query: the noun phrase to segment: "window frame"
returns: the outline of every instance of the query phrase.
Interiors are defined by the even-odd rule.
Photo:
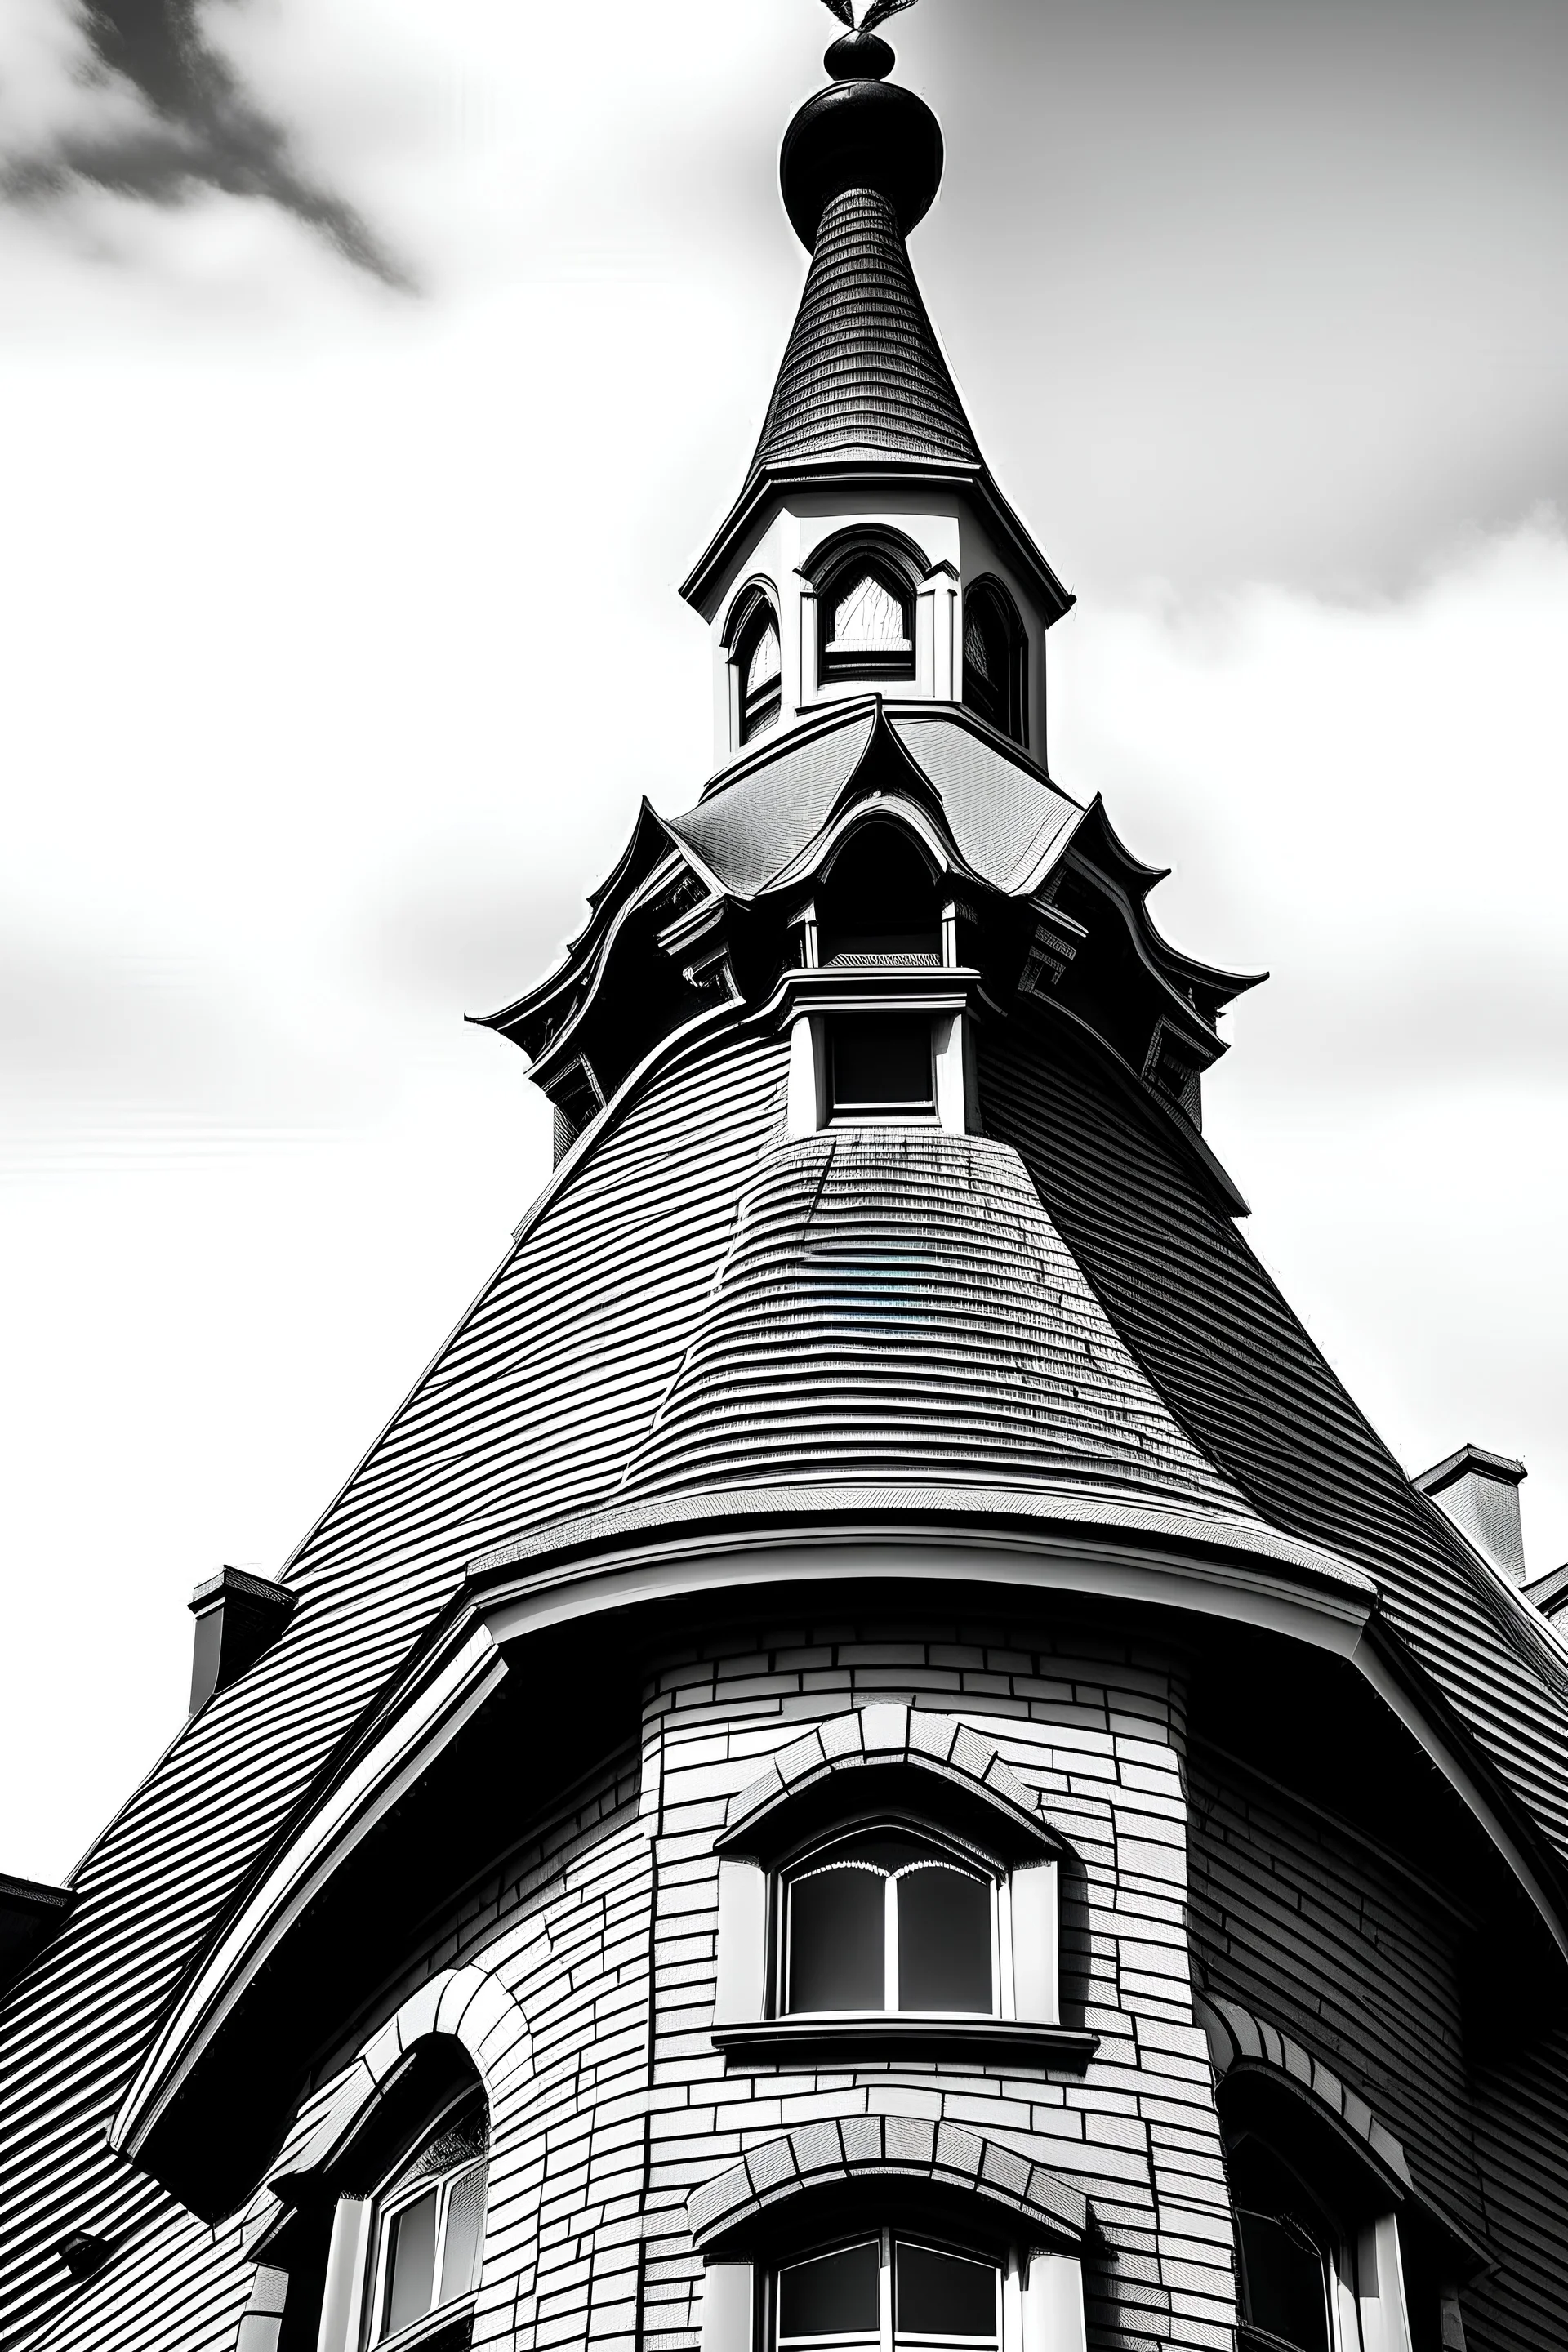
[[[962,707],[1022,750],[1028,748],[1028,709],[1029,639],[1016,604],[1001,582],[988,573],[974,582],[964,593],[960,609],[960,639],[963,670],[961,694]],[[978,689],[1001,710],[998,718],[971,698],[968,646],[972,615],[977,608],[993,610],[1002,631],[1004,676]]]
[[[735,749],[748,748],[782,724],[784,647],[778,602],[761,584],[753,584],[738,601],[731,620],[727,654],[731,677],[731,733]],[[771,628],[779,648],[779,668],[772,679],[753,692],[749,688],[750,668],[760,642]]]
[[[835,551],[830,565],[816,582],[817,677],[824,686],[848,680],[913,683],[917,677],[917,587],[893,549],[875,541],[858,541],[847,548]],[[883,646],[843,644],[833,635],[838,604],[866,578],[872,579],[898,606],[902,619],[902,636]]]
[[[482,2272],[490,2158],[488,2105],[482,2095],[465,2089],[426,2123],[371,2192],[361,2337],[365,2352],[399,2352],[402,2347],[413,2347],[472,2308]],[[395,2222],[434,2188],[437,2197],[431,2291],[438,2296],[447,2249],[447,2233],[452,2198],[458,2186],[478,2172],[484,2176],[472,2277],[468,2285],[455,2294],[431,2303],[423,2313],[394,2332],[385,2326],[384,2317],[390,2287],[390,2263]],[[468,2112],[477,2109],[481,2118],[484,2142],[479,2152],[443,2169],[404,2181],[402,2175]]]
[[[825,1018],[825,1125],[897,1122],[931,1125],[940,1123],[939,1066],[935,1016],[921,1010],[869,1006],[834,1013]],[[923,1024],[926,1033],[928,1083],[924,1096],[848,1101],[839,1099],[838,1047],[844,1030],[849,1023],[868,1024],[878,1021],[908,1023],[912,1027]]]
[[[1005,2022],[1012,2008],[1011,1906],[1006,1871],[992,1858],[927,1824],[899,1816],[873,1815],[830,1831],[778,1865],[773,1876],[769,1964],[771,2015],[777,2020],[806,2027],[814,2018],[854,2017],[868,2022],[896,2019]],[[898,1884],[902,1872],[884,1873],[883,2002],[879,2008],[861,2011],[817,2011],[792,2009],[789,2004],[793,1890],[801,1880],[832,1865],[833,1854],[856,1843],[879,1834],[904,1837],[927,1848],[938,1867],[944,1862],[987,1886],[992,2007],[986,2011],[904,2009],[898,2003]],[[911,1863],[907,1869],[931,1865]]]
[[[826,2240],[810,2242],[769,2263],[764,2281],[761,2352],[1017,2352],[1020,2331],[1009,2325],[1008,2285],[1020,2265],[1016,2249],[983,2251],[941,2232],[892,2221],[844,2231]],[[896,2261],[900,2243],[971,2263],[993,2272],[994,2327],[989,2336],[899,2331],[897,2322]],[[786,2271],[874,2242],[879,2250],[879,2323],[877,2330],[786,2337],[780,2331],[781,2281]]]

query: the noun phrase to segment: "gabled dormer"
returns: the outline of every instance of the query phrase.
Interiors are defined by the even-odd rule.
[[[780,171],[786,210],[813,261],[754,457],[739,498],[682,590],[711,626],[716,766],[722,769],[767,733],[797,726],[825,707],[877,689],[907,700],[959,703],[1045,765],[1047,633],[1073,601],[990,476],[909,264],[906,238],[934,201],[943,167],[941,129],[918,96],[888,81],[893,52],[875,35],[854,34],[833,43],[826,60],[834,80],[798,112],[784,140]]]

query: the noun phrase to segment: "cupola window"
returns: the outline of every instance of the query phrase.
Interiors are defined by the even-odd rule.
[[[842,844],[824,880],[818,900],[821,954],[829,963],[938,965],[942,960],[942,898],[931,866],[904,825],[874,819],[858,824]]]
[[[836,1014],[828,1021],[828,1111],[833,1117],[906,1118],[935,1116],[936,1107],[933,1022],[928,1013],[878,1013]]]
[[[735,681],[739,741],[743,744],[759,737],[778,724],[782,707],[782,647],[776,614],[766,598],[758,592],[749,603],[735,638],[731,659]]]
[[[1001,733],[1022,744],[1026,739],[1026,642],[1015,606],[996,582],[979,583],[965,600],[963,642],[963,703]]]
[[[914,591],[889,562],[859,555],[840,565],[818,592],[821,671],[824,678],[907,679],[915,677]]]
[[[787,1902],[784,2009],[789,2014],[907,2011],[989,2015],[994,2011],[994,1881],[967,1862],[927,1842],[889,1829],[856,1836],[800,1865],[786,1881]]]

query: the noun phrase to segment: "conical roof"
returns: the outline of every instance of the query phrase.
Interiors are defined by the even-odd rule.
[[[825,208],[803,297],[748,478],[748,488],[764,469],[894,461],[929,468],[976,469],[984,461],[917,286],[893,203],[879,190],[857,185],[837,195]]]

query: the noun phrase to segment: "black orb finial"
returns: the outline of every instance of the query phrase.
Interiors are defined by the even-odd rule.
[[[878,191],[892,205],[906,235],[927,213],[941,184],[943,158],[941,131],[930,109],[914,93],[887,80],[895,62],[892,49],[876,35],[875,26],[915,2],[910,0],[824,0],[833,15],[849,28],[829,47],[824,61],[833,82],[801,108],[786,132],[780,163],[785,209],[804,245],[812,249],[826,205],[849,187],[860,186]]]
[[[897,62],[892,48],[876,34],[858,29],[837,37],[825,53],[824,65],[836,82],[884,81]]]

